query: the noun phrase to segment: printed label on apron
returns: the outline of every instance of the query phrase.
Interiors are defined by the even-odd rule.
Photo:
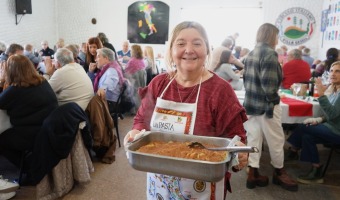
[[[189,134],[190,126],[192,119],[193,112],[184,112],[176,110],[172,110],[163,108],[156,107],[154,111],[155,112],[159,113],[160,119],[158,120],[154,120],[152,124],[152,129],[157,131],[166,132],[179,133],[184,131],[184,134]]]

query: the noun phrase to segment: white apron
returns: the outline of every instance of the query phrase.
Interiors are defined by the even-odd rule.
[[[213,183],[165,175],[159,174],[147,173],[147,200],[210,200],[208,199],[216,200],[222,200],[224,196],[224,179],[217,183]],[[198,97],[199,97],[202,78],[201,78],[195,103],[178,103],[173,101],[163,100],[162,97],[174,79],[170,81],[162,93],[160,97],[157,98],[156,105],[151,120],[150,129],[153,131],[165,132],[171,134],[193,134],[197,108]],[[212,188],[215,190],[212,193]]]

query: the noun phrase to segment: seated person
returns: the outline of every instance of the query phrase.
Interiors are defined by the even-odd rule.
[[[6,50],[5,52],[0,55],[0,62],[4,61],[8,61],[7,60],[11,55],[18,54],[23,55],[24,48],[20,45],[15,43],[12,43]]]
[[[310,56],[310,49],[308,48],[303,48],[302,51],[302,60],[306,61],[309,65],[312,70],[313,61],[314,63],[314,58]]]
[[[143,58],[143,53],[140,45],[132,45],[131,50],[131,58],[128,62],[125,69],[125,75],[127,79],[131,82],[134,87],[134,94],[133,94],[136,104],[136,108],[137,110],[140,104],[140,98],[138,92],[138,88],[142,88],[146,86],[147,78],[145,67],[146,67]],[[132,114],[136,113],[132,110]]]
[[[212,51],[211,61],[210,68],[209,68],[212,72],[217,66],[217,62],[218,64],[221,54],[221,52],[224,50],[231,50],[232,46],[233,46],[233,42],[230,38],[226,38],[221,44],[222,45],[216,48]],[[239,61],[234,55],[231,55],[230,58],[229,63],[234,64],[236,68],[240,70],[244,68],[244,64]]]
[[[301,59],[303,53],[299,50],[297,49],[293,49],[288,52],[288,63],[284,64],[282,69],[283,73],[283,77],[282,86],[284,89],[290,89],[291,85],[294,83],[308,82],[310,80],[311,76],[311,71],[308,63]]]
[[[28,151],[32,151],[36,135],[40,130],[44,121],[49,114],[53,112],[58,106],[57,98],[51,87],[48,83],[35,69],[31,61],[25,55],[13,55],[8,58],[6,69],[5,79],[8,86],[0,95],[0,109],[6,110],[11,122],[12,127],[6,130],[0,134],[0,154],[2,155],[19,168],[23,152]]]
[[[339,54],[338,49],[334,48],[329,48],[326,53],[326,60],[316,65],[314,72],[314,76],[316,77],[323,76],[321,75],[325,72],[323,71],[329,71],[331,65],[338,60],[338,58]]]
[[[238,70],[234,72],[233,69],[233,65],[227,62],[230,60],[231,52],[230,50],[224,50],[221,55],[220,58],[220,60],[215,69],[215,73],[225,80],[231,85],[234,90],[241,90],[243,86],[243,83],[241,79],[240,81],[240,76],[242,75],[243,71],[238,71]]]
[[[5,43],[4,43],[0,41],[0,55],[6,51],[6,47]]]
[[[125,64],[130,60],[131,56],[131,52],[129,48],[129,41],[124,41],[122,45],[122,50],[118,51],[117,54],[118,55],[118,59],[121,59],[121,62]]]
[[[123,74],[121,68],[121,67],[115,59],[115,53],[110,49],[106,48],[97,49],[96,63],[90,63],[89,70],[88,74],[91,79],[93,83],[94,91],[100,97],[107,100],[110,113],[111,112],[115,112],[115,105],[121,92],[121,88],[123,84],[124,80]],[[94,73],[97,68],[100,70],[98,73]]]
[[[69,50],[73,53],[74,61],[75,62],[79,64],[83,67],[85,64],[85,62],[78,56],[79,50],[79,46],[75,44],[69,44],[64,47]]]
[[[54,53],[55,53],[53,49],[49,48],[48,42],[45,40],[46,41],[42,41],[41,44],[42,48],[39,52],[39,55],[43,57],[53,57]]]
[[[26,44],[24,48],[24,55],[30,59],[36,68],[41,61],[41,57],[38,55],[37,57],[33,52],[33,46],[30,44]]]
[[[332,93],[327,96],[324,93],[327,87],[322,85],[321,78],[317,78],[315,82],[315,86],[317,89],[320,96],[318,99],[321,108],[324,113],[323,117],[305,119],[304,124],[299,125],[294,131],[287,141],[292,145],[289,150],[286,160],[294,159],[298,159],[298,150],[301,150],[300,160],[306,162],[312,163],[312,168],[307,174],[299,176],[296,181],[307,184],[314,183],[323,183],[322,170],[323,168],[318,155],[317,144],[325,144],[329,143],[336,144],[340,144],[340,100],[339,96],[340,88],[340,62],[338,61],[333,63],[330,70],[330,76]]]
[[[66,48],[61,48],[57,50],[54,56],[54,62],[52,65],[52,60],[49,58],[45,58],[46,74],[45,76],[51,86],[57,97],[59,105],[62,105],[70,102],[74,102],[78,104],[84,111],[89,103],[93,96],[93,88],[92,83],[90,79],[84,70],[83,67],[74,61],[74,57],[72,52]]]

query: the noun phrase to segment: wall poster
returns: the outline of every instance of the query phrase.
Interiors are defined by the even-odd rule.
[[[306,9],[299,7],[292,7],[282,12],[277,19],[275,25],[280,29],[279,37],[281,42],[287,45],[293,46],[297,46],[301,45],[306,42],[310,39],[314,31],[316,22],[314,17],[312,13]]]
[[[160,44],[164,44],[168,40],[169,22],[169,6],[161,1],[138,1],[128,6],[128,40],[132,43]]]

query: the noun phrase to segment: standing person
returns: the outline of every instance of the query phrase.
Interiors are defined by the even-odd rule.
[[[333,63],[330,69],[330,80],[331,84],[328,86],[323,86],[321,78],[316,78],[315,85],[318,91],[319,96],[318,101],[325,116],[314,118],[309,118],[304,121],[304,124],[300,124],[294,131],[287,140],[292,146],[289,150],[287,158],[290,159],[298,159],[298,152],[301,148],[301,153],[300,160],[304,162],[309,162],[312,166],[308,173],[298,176],[297,181],[306,184],[319,183],[323,183],[323,166],[320,162],[317,146],[317,144],[340,144],[340,94],[340,61],[338,61]],[[327,87],[331,91],[329,95],[325,95]]]
[[[103,47],[109,48],[110,49],[114,52],[115,56],[115,60],[118,60],[118,57],[116,51],[114,47],[110,42],[109,44],[109,39],[107,37],[103,32],[99,32],[97,36],[101,41],[103,45]]]
[[[230,48],[231,52],[233,50],[236,44],[236,40],[239,36],[239,33],[236,32],[232,35],[231,35],[227,37],[231,39],[233,43],[231,47]]]
[[[131,57],[130,46],[129,41],[127,40],[123,42],[122,46],[122,50],[121,50],[117,52],[119,60],[120,58],[121,60],[121,62],[125,64],[129,61]]]
[[[86,47],[86,54],[84,68],[87,73],[89,71],[89,67],[91,63],[95,63],[96,58],[97,54],[97,49],[103,48],[102,42],[101,42],[99,38],[95,37],[92,37],[88,39]]]
[[[154,131],[160,131],[172,134],[184,134],[199,135],[231,138],[235,136],[240,136],[245,142],[245,132],[243,127],[243,123],[246,119],[245,110],[240,104],[230,85],[213,73],[207,70],[205,66],[210,53],[210,48],[206,32],[202,26],[195,22],[185,21],[176,26],[169,41],[169,45],[166,58],[169,68],[169,73],[164,73],[157,76],[141,91],[142,97],[142,103],[134,120],[133,130],[129,131],[124,139],[125,144],[133,139],[142,129]],[[216,183],[204,182],[204,190],[197,192],[193,187],[195,180],[158,174],[147,173],[147,199],[149,200],[158,198],[163,199],[211,199],[221,200],[225,197],[229,178]],[[166,121],[177,127],[175,131],[155,127],[155,124],[161,123],[162,119],[170,119]],[[240,164],[236,168],[240,170],[247,164],[247,153],[238,153]],[[188,124],[190,128],[181,127],[175,120],[180,116]],[[188,113],[193,118],[189,118],[177,115],[183,111]],[[161,114],[165,110],[172,114]],[[238,145],[243,145],[240,141]]]
[[[289,177],[284,168],[284,151],[283,147],[285,140],[283,129],[281,123],[281,116],[280,97],[278,93],[282,80],[282,71],[275,48],[278,42],[278,37],[279,29],[272,24],[266,23],[259,27],[256,38],[256,45],[253,51],[250,52],[245,63],[244,79],[245,93],[244,106],[249,120],[244,124],[247,131],[247,144],[251,146],[262,147],[264,136],[268,144],[271,159],[271,163],[274,168],[273,179],[273,183],[277,184],[290,191],[298,191],[298,186],[296,181]],[[252,189],[258,186],[263,187],[268,185],[268,177],[260,175],[258,170],[260,166],[261,148],[259,153],[249,153],[249,170],[246,187]]]
[[[0,134],[0,154],[7,158],[11,162],[18,167],[21,165],[22,153],[26,151],[32,151],[35,143],[35,139],[40,130],[45,119],[57,108],[58,104],[56,96],[48,82],[43,77],[38,74],[31,61],[25,55],[11,55],[7,61],[6,74],[5,79],[9,86],[0,94],[0,109],[6,110],[11,122],[13,126]],[[30,160],[26,160],[29,166]]]

